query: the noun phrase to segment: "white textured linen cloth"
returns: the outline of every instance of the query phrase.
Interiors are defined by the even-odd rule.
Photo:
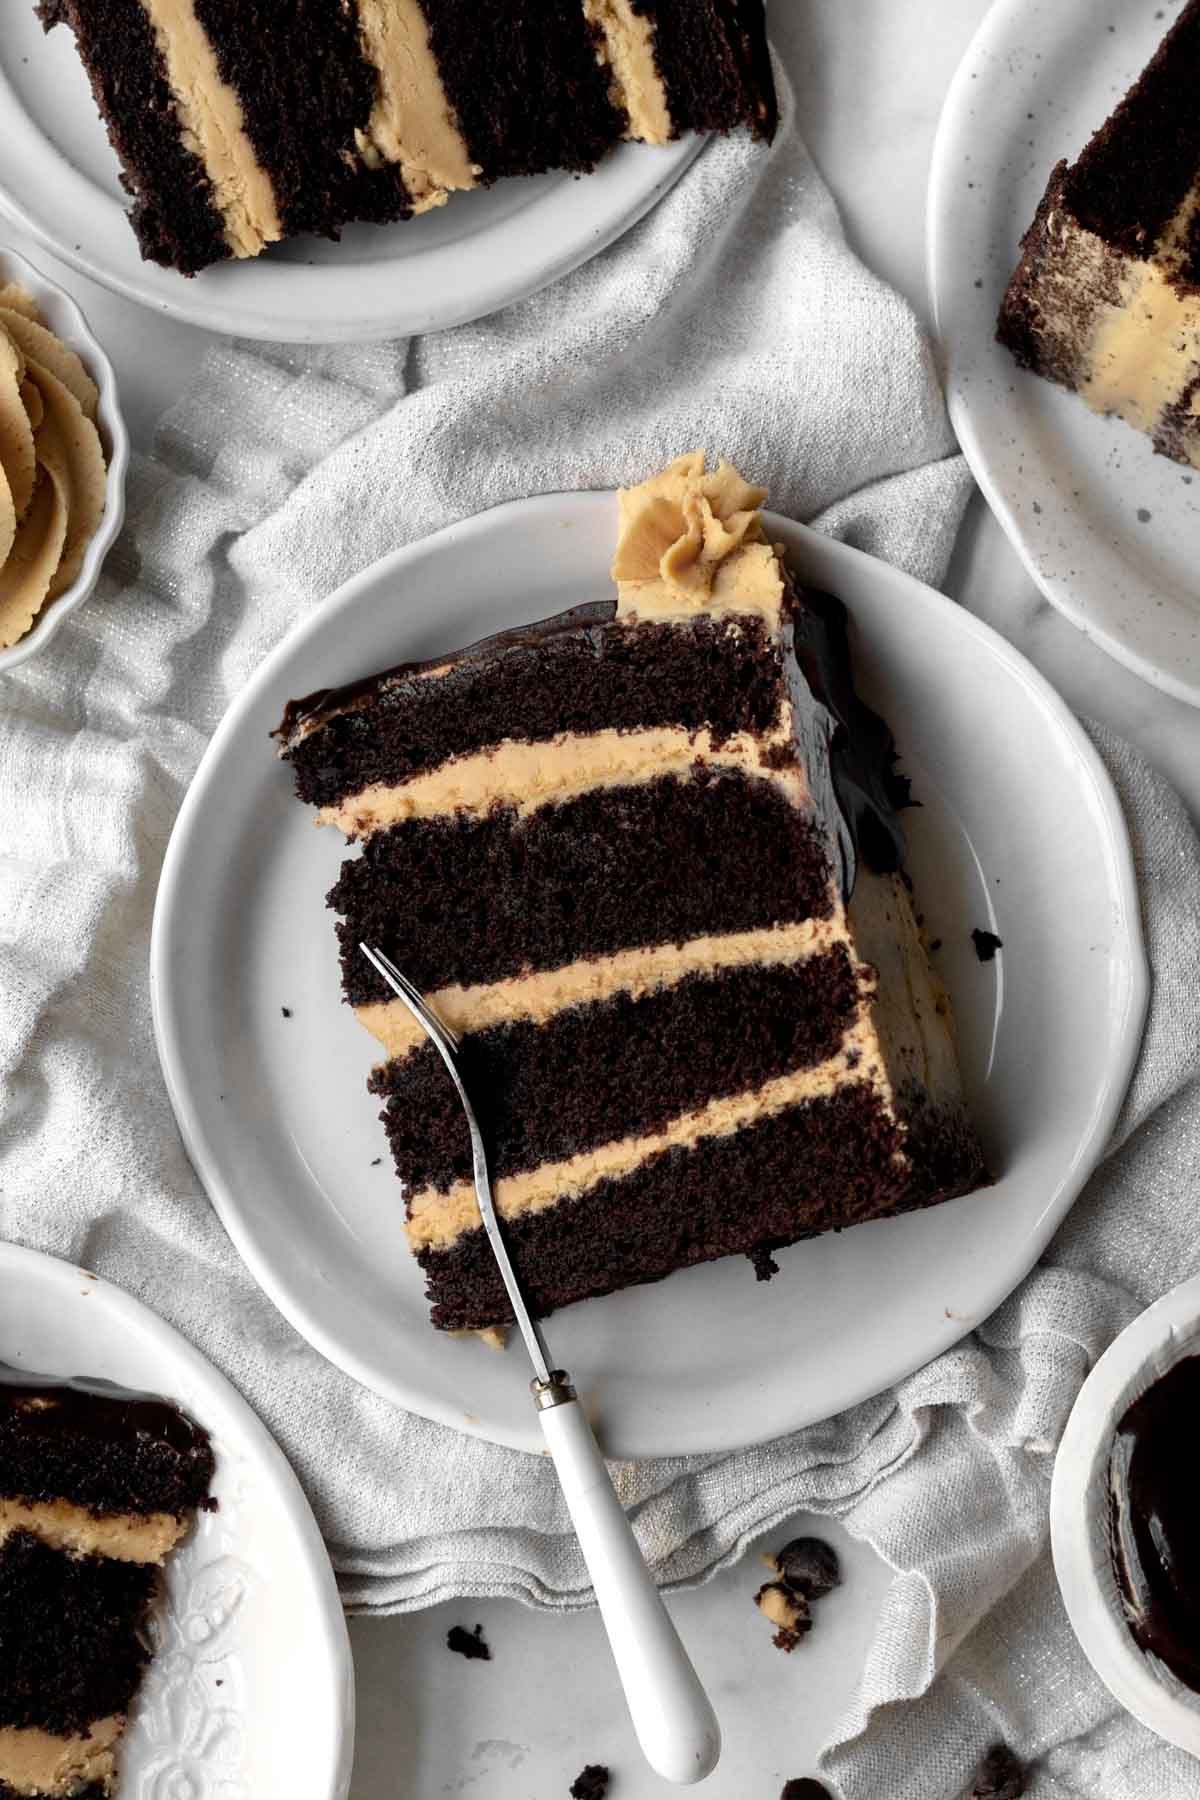
[[[509,1595],[560,1608],[587,1603],[585,1576],[549,1466],[402,1414],[338,1373],[292,1332],[241,1266],[185,1158],[160,1077],[151,1032],[146,963],[155,886],[172,819],[210,733],[265,651],[339,582],[386,550],[495,503],[525,494],[635,482],[669,456],[704,443],[771,482],[772,504],[936,583],[942,577],[970,484],[948,429],[928,349],[906,305],[863,270],[846,247],[831,200],[794,132],[785,95],[784,126],[770,155],[742,141],[712,144],[650,218],[573,277],[486,322],[422,341],[319,351],[219,345],[132,475],[128,524],[96,598],[66,623],[50,651],[0,683],[0,1223],[3,1237],[82,1261],[142,1296],[234,1378],[287,1452],[313,1501],[352,1606],[385,1612],[461,1594]],[[1184,1159],[1198,1127],[1179,1090],[1195,1070],[1190,1015],[1200,883],[1195,844],[1169,794],[1116,744],[1106,743],[1138,837],[1157,976],[1154,1017],[1120,1152],[1105,1166],[1042,1267],[986,1328],[908,1382],[825,1425],[742,1454],[621,1467],[618,1484],[663,1581],[697,1581],[802,1505],[837,1513],[878,1544],[897,1572],[840,1772],[851,1800],[937,1800],[956,1791],[975,1749],[998,1731],[1022,1745],[1095,1730],[1105,1716],[1061,1627],[1045,1566],[1045,1501],[1052,1447],[1088,1363],[1137,1307],[1194,1266]],[[1047,1791],[1121,1799],[1183,1790],[1130,1785],[1107,1773]],[[931,1687],[922,1708],[870,1710]]]

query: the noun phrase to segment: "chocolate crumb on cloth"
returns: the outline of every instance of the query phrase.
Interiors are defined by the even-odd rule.
[[[778,1628],[772,1640],[776,1647],[790,1653],[812,1627],[810,1605],[842,1583],[837,1553],[827,1541],[813,1537],[791,1539],[778,1553],[764,1555],[762,1561],[775,1572],[777,1579],[762,1586],[755,1597],[758,1608]]]
[[[483,1628],[481,1623],[477,1623],[471,1632],[458,1625],[451,1627],[447,1634],[446,1642],[447,1648],[469,1660],[491,1660],[491,1651],[483,1636]]]
[[[572,1800],[604,1800],[608,1792],[611,1777],[608,1767],[603,1765],[587,1765],[573,1783],[569,1791]]]
[[[966,1800],[1019,1800],[1026,1794],[1030,1771],[1006,1744],[995,1744],[986,1752],[977,1770]]]

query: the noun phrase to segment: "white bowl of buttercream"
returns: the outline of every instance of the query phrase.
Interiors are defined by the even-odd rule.
[[[22,664],[48,644],[65,619],[86,600],[96,585],[105,556],[119,533],[124,515],[125,484],[129,458],[129,440],[118,402],[116,377],[110,360],[94,336],[75,300],[59,285],[16,252],[0,247],[0,288],[13,282],[34,300],[47,328],[80,358],[98,390],[95,421],[106,463],[103,512],[84,552],[82,564],[73,582],[39,611],[30,629],[8,648],[0,648],[0,675]]]

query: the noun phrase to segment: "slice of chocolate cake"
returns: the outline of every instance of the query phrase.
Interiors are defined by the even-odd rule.
[[[835,599],[799,590],[761,529],[759,491],[726,466],[707,474],[700,452],[622,496],[616,599],[290,705],[278,731],[301,797],[360,844],[328,899],[339,916],[344,994],[386,1054],[372,1078],[407,1198],[407,1234],[425,1272],[437,1327],[483,1330],[511,1317],[477,1212],[466,1126],[438,1054],[359,951],[364,940],[391,956],[461,1039],[464,1075],[487,1140],[494,1191],[526,1295],[537,1313],[741,1251],[766,1275],[775,1246],[965,1193],[988,1179],[961,1096],[947,1002],[929,969],[904,878],[891,737],[852,691],[845,614]]]
[[[393,222],[442,203],[452,191],[556,168],[586,173],[623,136],[660,144],[689,131],[729,130],[744,125],[764,139],[773,135],[777,110],[760,0],[484,0],[150,0],[39,0],[46,24],[70,24],[133,199],[132,222],[145,257],[191,273],[226,257],[254,257],[268,244],[300,232],[334,235],[349,221]]]
[[[151,1654],[147,1625],[157,1596],[161,1566],[186,1532],[211,1483],[215,1464],[207,1434],[166,1401],[129,1395],[109,1386],[47,1381],[0,1367],[0,1800],[66,1796],[73,1800],[99,1800],[115,1791],[118,1744]]]
[[[1158,452],[1200,467],[1200,113],[1194,99],[1200,68],[1200,0],[1189,0],[1144,73],[1074,164],[1056,165],[1001,308],[998,335],[1022,366],[1077,392],[1095,411],[1118,416],[1150,436]]]

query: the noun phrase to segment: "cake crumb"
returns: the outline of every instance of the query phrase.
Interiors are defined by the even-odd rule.
[[[840,1564],[835,1549],[825,1540],[813,1537],[791,1539],[780,1551],[764,1555],[762,1560],[774,1573],[777,1579],[763,1585],[755,1596],[756,1605],[777,1628],[772,1641],[777,1648],[789,1654],[812,1628],[811,1604],[841,1584]]]
[[[821,1597],[841,1585],[840,1563],[836,1551],[827,1541],[816,1537],[802,1537],[790,1541],[783,1549],[767,1560],[783,1581],[810,1600]]]
[[[1029,1771],[1012,1750],[1004,1743],[992,1745],[984,1756],[974,1776],[968,1800],[1020,1800],[1027,1792]]]
[[[785,1582],[779,1581],[762,1585],[756,1596],[756,1604],[771,1623],[778,1627],[771,1642],[779,1649],[790,1654],[811,1629],[812,1621],[808,1603],[804,1596],[791,1588]]]
[[[747,1253],[754,1268],[757,1282],[766,1282],[779,1272],[779,1266],[774,1257],[770,1247],[765,1245],[756,1247]]]
[[[819,1781],[810,1777],[787,1780],[781,1793],[780,1800],[832,1800],[829,1790]]]
[[[569,1791],[572,1800],[605,1800],[608,1790],[611,1777],[609,1767],[602,1765],[587,1765],[573,1783]]]
[[[1003,947],[1002,940],[992,932],[975,927],[971,933],[977,956],[980,962],[987,963],[993,960],[997,951]]]
[[[373,1159],[371,1163],[372,1167],[380,1166],[382,1162],[382,1157],[380,1156]]]
[[[483,1637],[483,1628],[481,1623],[477,1623],[472,1633],[458,1625],[451,1627],[446,1638],[447,1648],[469,1660],[492,1660],[492,1654],[490,1648]]]
[[[294,1016],[291,1008],[287,1006],[281,1006],[281,1014],[284,1019],[290,1019]]]

